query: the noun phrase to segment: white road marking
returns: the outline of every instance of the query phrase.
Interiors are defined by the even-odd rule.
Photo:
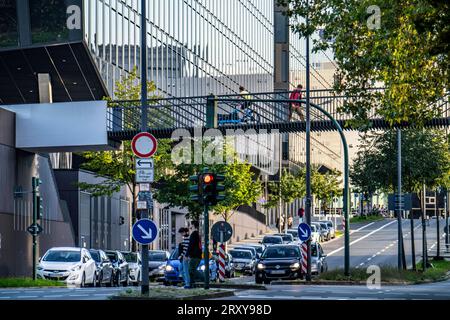
[[[0,299],[11,299],[11,297],[7,296],[1,296]]]
[[[38,296],[17,296],[17,299],[29,299],[38,298]]]
[[[43,296],[43,298],[61,298],[64,296],[62,295],[47,295]]]
[[[350,243],[350,247],[351,246],[369,237],[387,227],[392,224],[397,222],[398,221],[393,221],[389,223],[388,223],[381,227],[360,238]],[[340,248],[333,251],[332,252],[327,254],[329,256],[330,256],[338,252],[343,250],[345,248],[344,246]]]

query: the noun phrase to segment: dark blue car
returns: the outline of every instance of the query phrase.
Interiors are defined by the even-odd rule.
[[[164,277],[164,285],[174,285],[183,282],[182,274],[180,272],[180,267],[181,263],[178,259],[179,255],[178,253],[178,249],[173,250],[167,263],[165,268]],[[210,268],[210,281],[214,282],[217,281],[218,276],[217,271],[218,271],[216,259],[214,257],[209,260]],[[198,275],[199,280],[203,280],[204,276],[204,260],[201,261],[197,269]]]

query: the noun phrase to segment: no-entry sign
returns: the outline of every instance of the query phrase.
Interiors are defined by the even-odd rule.
[[[133,139],[131,144],[132,150],[135,155],[140,158],[149,158],[153,156],[156,152],[157,150],[157,140],[152,134],[144,132],[136,135]]]

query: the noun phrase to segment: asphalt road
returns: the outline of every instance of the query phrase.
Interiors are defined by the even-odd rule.
[[[297,285],[293,286],[289,285],[273,285],[267,286],[268,290],[264,291],[260,290],[252,290],[237,292],[235,297],[218,300],[450,300],[450,281],[437,283],[409,286],[383,286],[379,289],[370,289],[365,286],[313,286]]]
[[[0,289],[0,301],[9,300],[106,300],[110,296],[117,294],[127,289],[122,287],[110,288],[71,288],[63,287],[61,288],[50,288],[28,289]]]
[[[364,225],[352,225],[350,237],[350,266],[358,268],[366,268],[371,265],[386,266],[397,266],[397,246],[398,242],[397,227],[397,220],[389,219]],[[344,267],[344,241],[343,237],[322,244],[325,252],[330,270]],[[436,220],[434,218],[427,227],[427,244],[429,255],[435,255],[437,240]],[[403,220],[403,232],[406,260],[409,268],[412,264],[411,253],[411,243],[410,220]],[[415,241],[416,262],[422,259],[422,229],[420,220],[415,220],[414,225],[415,231],[414,235]],[[443,231],[445,225],[444,220],[440,220],[441,233],[441,252],[445,251]]]

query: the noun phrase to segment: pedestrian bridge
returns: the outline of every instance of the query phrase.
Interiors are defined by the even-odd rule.
[[[268,133],[275,131],[282,133],[306,132],[306,122],[295,114],[289,122],[289,103],[285,101],[289,98],[289,92],[272,92],[252,94],[253,99],[248,108],[243,108],[244,101],[240,95],[227,95],[215,96],[212,102],[211,96],[155,99],[148,101],[148,131],[158,138],[170,138],[174,130],[182,128],[193,134],[195,129],[205,131],[212,126],[207,125],[208,118],[214,120],[212,125],[223,133],[232,130],[247,130],[252,129],[258,132],[262,130]],[[141,101],[113,101],[108,104],[107,115],[107,122],[108,138],[115,140],[131,140],[141,129]],[[351,115],[340,112],[342,106],[357,99],[335,94],[330,90],[312,90],[311,95],[311,103],[318,105],[336,119],[344,130],[359,130],[352,126]],[[450,125],[450,107],[448,95],[429,108],[436,110],[436,117],[424,125],[428,127],[445,127]],[[311,131],[335,131],[336,127],[330,119],[316,109],[311,108]],[[386,120],[377,117],[375,108],[369,115],[371,129],[386,129],[391,126]],[[300,106],[305,114],[305,100]],[[403,123],[402,127],[408,127],[409,123]],[[381,93],[382,89],[374,89]]]

